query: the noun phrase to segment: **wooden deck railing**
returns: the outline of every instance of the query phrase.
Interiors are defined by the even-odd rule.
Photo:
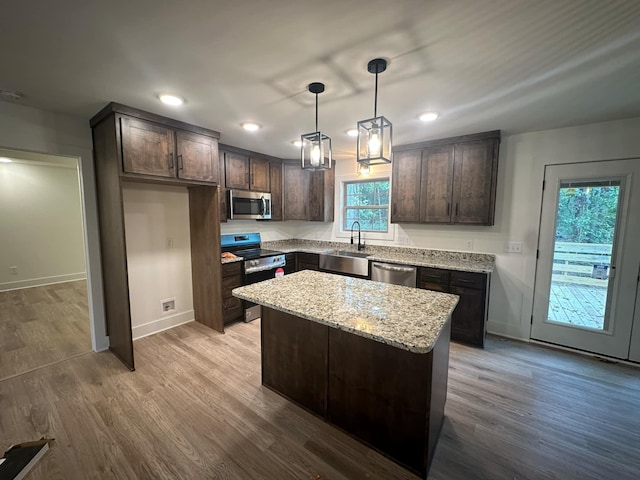
[[[606,266],[607,276],[611,258],[612,244],[595,244],[560,242],[556,242],[553,259],[552,281],[557,282],[606,287],[609,284],[607,279],[594,278],[594,274],[597,275],[598,266]]]

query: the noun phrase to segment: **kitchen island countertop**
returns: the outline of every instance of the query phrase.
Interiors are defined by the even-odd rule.
[[[314,271],[306,270],[234,289],[232,293],[236,297],[383,343],[416,353],[427,353],[431,350],[458,302],[458,297],[454,295],[419,289],[388,284]]]

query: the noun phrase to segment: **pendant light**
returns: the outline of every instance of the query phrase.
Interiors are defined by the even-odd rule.
[[[301,135],[301,154],[302,168],[309,170],[327,170],[331,168],[331,138],[318,130],[318,94],[324,92],[325,86],[323,83],[315,82],[308,85],[308,91],[315,94],[315,109],[316,131],[311,133]]]
[[[377,116],[378,74],[384,72],[387,66],[387,61],[380,58],[369,61],[367,68],[370,73],[375,74],[374,118],[363,120],[358,122],[357,127],[358,132],[357,139],[357,162],[366,166],[391,163],[392,155],[392,124],[383,116]]]

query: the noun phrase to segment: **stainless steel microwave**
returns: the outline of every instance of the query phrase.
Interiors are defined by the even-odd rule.
[[[272,206],[271,193],[239,190],[229,190],[228,194],[229,196],[228,206],[230,219],[257,219],[266,220],[271,219]]]

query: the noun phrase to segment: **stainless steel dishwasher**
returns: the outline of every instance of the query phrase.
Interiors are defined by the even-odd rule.
[[[371,280],[386,283],[412,287],[416,288],[417,278],[417,267],[401,265],[376,262],[371,262]]]

